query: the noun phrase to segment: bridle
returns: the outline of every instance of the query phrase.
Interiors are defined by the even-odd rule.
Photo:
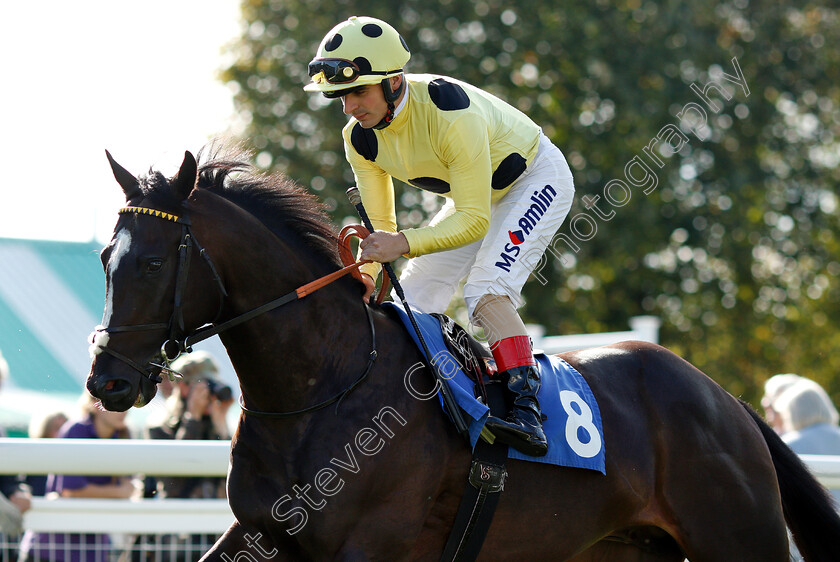
[[[180,224],[182,229],[178,252],[178,266],[176,277],[173,314],[167,323],[153,323],[119,326],[98,326],[95,331],[91,343],[96,343],[96,334],[103,333],[108,334],[143,331],[166,330],[169,336],[162,346],[160,354],[160,363],[151,362],[146,366],[142,366],[132,359],[112,349],[106,345],[97,347],[102,351],[129,365],[156,385],[162,381],[159,373],[163,371],[170,373],[169,364],[183,352],[187,350],[185,338],[179,339],[179,335],[185,332],[183,310],[183,302],[194,244],[207,264],[215,280],[219,295],[219,307],[216,319],[220,316],[227,292],[213,263],[204,249],[195,239],[191,229],[191,221],[186,217],[172,214],[157,210],[141,207],[128,206],[118,210],[119,214],[144,214]]]
[[[211,337],[279,307],[304,297],[349,273],[354,272],[369,260],[356,262],[304,285],[280,297],[222,323],[215,324],[222,313],[225,299],[228,295],[218,271],[206,251],[196,240],[191,228],[192,224],[188,218],[145,207],[128,206],[119,210],[119,214],[144,214],[180,224],[182,229],[176,278],[173,313],[168,322],[118,326],[98,326],[92,335],[92,343],[96,344],[96,335],[157,330],[167,330],[168,338],[161,347],[159,364],[151,361],[145,366],[105,345],[99,345],[97,349],[128,365],[155,384],[162,382],[161,371],[172,378],[180,375],[171,369],[170,365],[180,354],[192,352],[192,346]],[[219,308],[214,320],[189,334],[185,334],[183,306],[193,246],[197,249],[209,268],[216,284],[219,296]],[[372,335],[372,347],[366,367],[360,376],[346,388],[334,396],[313,406],[289,412],[267,412],[246,408],[244,402],[244,397],[240,397],[240,405],[244,413],[265,417],[287,417],[314,411],[340,401],[367,377],[378,355],[376,348],[375,328],[369,306],[364,306]]]

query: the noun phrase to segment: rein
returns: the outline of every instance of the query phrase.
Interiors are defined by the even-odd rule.
[[[282,296],[220,324],[211,323],[178,340],[177,333],[183,333],[185,328],[182,308],[193,244],[209,267],[219,290],[220,304],[216,319],[221,315],[225,298],[228,294],[213,262],[194,237],[189,219],[149,208],[128,206],[119,210],[120,214],[137,213],[156,217],[183,225],[177,272],[173,313],[168,323],[155,323],[110,327],[98,326],[92,335],[95,353],[104,352],[128,365],[156,384],[162,382],[159,372],[166,372],[171,378],[181,375],[170,369],[170,364],[183,352],[191,353],[193,345],[293,301],[301,299],[351,272],[360,279],[358,268],[371,261],[366,260],[350,264],[336,271],[305,284]],[[108,347],[107,343],[98,343],[98,333],[107,334],[164,329],[169,330],[169,339],[162,345],[160,353],[161,363],[150,362],[145,368],[132,359]],[[243,412],[260,417],[288,417],[316,411],[336,402],[340,402],[368,376],[377,358],[375,327],[369,307],[364,306],[371,332],[372,343],[366,367],[360,376],[344,390],[328,399],[313,406],[291,412],[266,412],[247,408],[244,403],[244,396],[240,396],[240,405]],[[342,244],[349,244],[349,236],[365,237],[367,230],[356,226],[356,233],[348,236],[342,231]],[[342,245],[342,256],[345,262],[347,251]]]

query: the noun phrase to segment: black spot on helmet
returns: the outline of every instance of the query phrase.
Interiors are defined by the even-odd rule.
[[[370,17],[354,16],[340,23],[327,33],[319,48],[315,59],[311,68],[318,68],[313,64],[319,59],[353,61],[358,67],[358,76],[351,81],[339,81],[313,71],[312,82],[304,88],[308,91],[319,91],[326,94],[356,86],[381,83],[385,79],[400,74],[410,58],[410,51],[405,41],[395,29],[384,21]]]
[[[343,38],[341,34],[337,33],[324,44],[324,49],[329,52],[334,51],[342,44]]]
[[[380,37],[383,33],[383,29],[377,24],[367,24],[362,27],[362,33],[367,36],[373,38]]]

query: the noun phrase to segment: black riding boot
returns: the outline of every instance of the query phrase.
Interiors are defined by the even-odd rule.
[[[495,434],[498,440],[511,446],[527,455],[534,456],[543,456],[547,453],[548,447],[546,437],[542,428],[542,421],[540,408],[537,397],[537,393],[540,387],[540,375],[537,367],[532,364],[510,368],[499,376],[506,378],[508,388],[513,397],[513,406],[505,420],[490,415],[486,423],[486,427]]]

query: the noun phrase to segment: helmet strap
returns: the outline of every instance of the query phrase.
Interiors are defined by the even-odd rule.
[[[391,88],[390,80],[386,78],[381,81],[381,85],[387,106],[386,114],[378,124],[374,126],[374,129],[384,129],[393,121],[396,107],[395,104],[399,98],[404,89],[405,83],[405,78],[403,77],[398,88],[395,90]]]

